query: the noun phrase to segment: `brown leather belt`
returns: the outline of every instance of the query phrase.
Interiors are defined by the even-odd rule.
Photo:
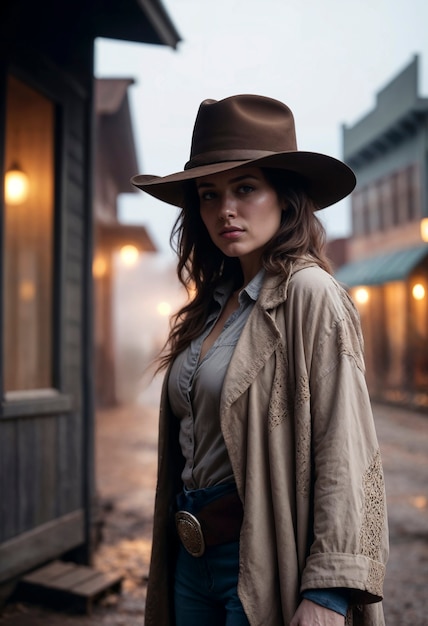
[[[204,554],[205,548],[239,540],[243,516],[243,507],[237,492],[231,492],[209,503],[195,515],[185,511],[178,511],[175,516],[177,531],[183,545],[192,556],[199,557]]]

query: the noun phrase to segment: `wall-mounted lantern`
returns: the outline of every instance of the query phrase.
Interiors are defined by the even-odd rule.
[[[9,205],[19,205],[25,202],[28,197],[29,189],[29,180],[27,175],[15,161],[5,174],[5,184],[4,188],[5,192],[5,202]]]
[[[369,294],[368,290],[364,287],[360,287],[356,289],[355,294],[355,299],[358,304],[365,304],[368,302],[369,298]]]
[[[423,241],[428,242],[428,218],[424,218],[421,220],[420,227],[421,237]]]
[[[412,295],[414,299],[419,301],[424,299],[425,295],[425,289],[423,285],[419,283],[418,283],[413,286],[412,291]]]
[[[120,258],[122,262],[125,266],[130,267],[134,266],[137,262],[140,253],[137,247],[130,244],[121,246],[119,254],[120,254]]]

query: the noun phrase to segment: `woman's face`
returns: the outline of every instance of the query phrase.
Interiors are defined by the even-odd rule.
[[[262,170],[256,167],[246,167],[222,172],[197,179],[196,184],[200,205],[200,215],[214,244],[227,256],[239,258],[245,274],[255,275],[261,265],[261,257],[264,247],[279,229],[282,210],[275,190],[268,182]]]

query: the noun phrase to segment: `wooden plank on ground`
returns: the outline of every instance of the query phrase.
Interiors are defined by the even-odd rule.
[[[71,571],[76,567],[72,562],[53,561],[47,565],[30,573],[23,577],[23,581],[31,583],[47,584],[51,581],[64,574]]]
[[[54,561],[54,562],[22,578],[19,590],[20,597],[24,600],[48,604],[52,606],[61,606],[74,612],[80,612],[91,613],[93,603],[109,593],[120,593],[123,577],[119,575],[105,574],[87,566],[83,566],[68,562]]]
[[[69,590],[74,590],[75,587],[97,576],[97,571],[89,567],[79,566],[75,565],[75,567],[71,570],[49,581],[48,586],[53,588]]]
[[[89,597],[94,596],[107,589],[114,591],[119,591],[123,578],[121,575],[109,575],[98,572],[98,575],[78,586],[74,587],[72,591],[76,594]]]

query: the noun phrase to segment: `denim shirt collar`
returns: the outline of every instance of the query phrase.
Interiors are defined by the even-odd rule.
[[[255,302],[258,298],[261,290],[265,273],[265,271],[262,267],[256,275],[239,293],[239,302],[242,303],[242,299],[246,297],[246,296]],[[214,301],[218,303],[223,308],[233,289],[233,281],[228,281],[227,283],[219,285],[215,290],[213,296]]]

